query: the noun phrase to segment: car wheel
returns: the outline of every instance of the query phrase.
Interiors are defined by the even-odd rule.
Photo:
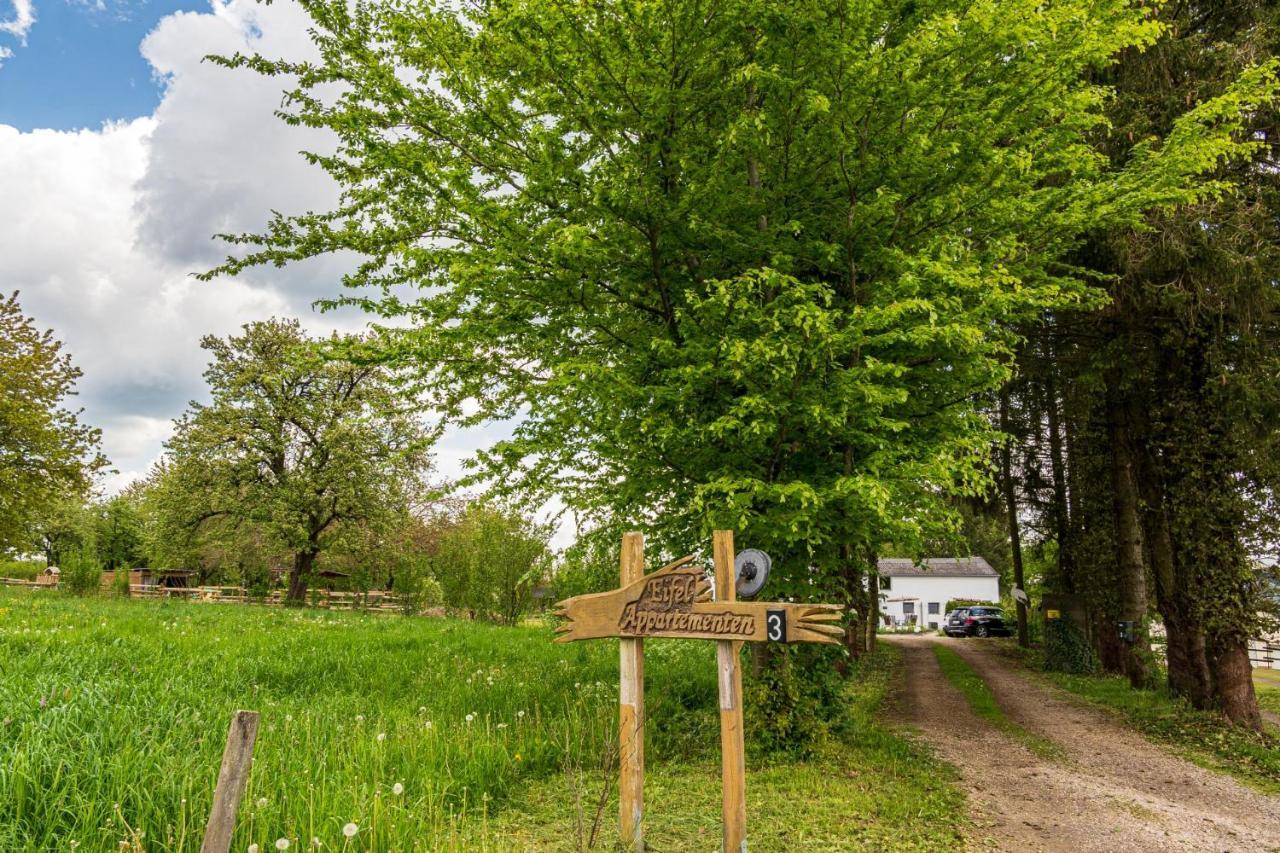
[[[976,635],[981,638],[985,638],[989,636],[989,632],[987,626],[983,625],[979,625],[976,630]]]

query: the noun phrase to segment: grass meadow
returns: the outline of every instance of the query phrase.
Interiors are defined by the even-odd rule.
[[[553,643],[550,626],[508,628],[461,621],[177,602],[77,599],[52,591],[0,590],[0,851],[198,851],[231,712],[240,708],[258,710],[263,718],[233,850],[403,850],[614,849],[617,799],[610,758],[616,736],[617,642]],[[912,744],[875,723],[875,714],[890,682],[890,661],[882,655],[866,666],[849,687],[848,726],[820,754],[805,761],[749,754],[749,823],[753,849],[948,849],[963,839],[963,800],[948,776]],[[719,846],[718,720],[713,646],[695,641],[657,641],[646,647],[648,832],[654,850],[712,850]]]

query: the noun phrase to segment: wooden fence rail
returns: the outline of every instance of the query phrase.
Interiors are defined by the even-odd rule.
[[[285,602],[284,592],[277,590],[272,591],[265,596],[254,597],[246,588],[229,586],[173,587],[134,584],[129,587],[131,597],[142,598],[179,599],[213,603],[256,603],[271,606],[282,606]],[[367,593],[317,590],[307,593],[305,604],[323,609],[404,613],[405,605],[402,599],[394,593],[382,591],[371,591]]]

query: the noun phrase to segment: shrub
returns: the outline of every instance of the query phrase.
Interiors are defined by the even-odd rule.
[[[0,577],[10,578],[30,581],[35,579],[46,567],[44,560],[7,560],[0,562]]]
[[[1096,662],[1090,643],[1069,619],[1051,619],[1045,621],[1043,646],[1044,668],[1049,671],[1077,674],[1088,674],[1096,671]]]
[[[67,553],[60,568],[60,586],[69,593],[82,596],[95,595],[100,591],[102,569],[94,552],[89,548],[77,548]]]
[[[532,602],[532,590],[544,577],[549,554],[545,539],[546,531],[517,514],[500,509],[474,504],[466,509],[454,527],[444,535],[432,560],[432,574],[439,583],[446,606],[467,611],[473,616],[514,624],[527,612]]]
[[[943,612],[949,612],[957,608],[973,606],[982,606],[999,607],[1001,606],[999,602],[970,599],[952,599],[947,601]]]

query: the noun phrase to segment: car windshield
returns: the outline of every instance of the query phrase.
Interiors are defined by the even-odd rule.
[[[978,608],[971,608],[969,612],[972,616],[1003,616],[1003,611],[997,608],[980,607]]]

